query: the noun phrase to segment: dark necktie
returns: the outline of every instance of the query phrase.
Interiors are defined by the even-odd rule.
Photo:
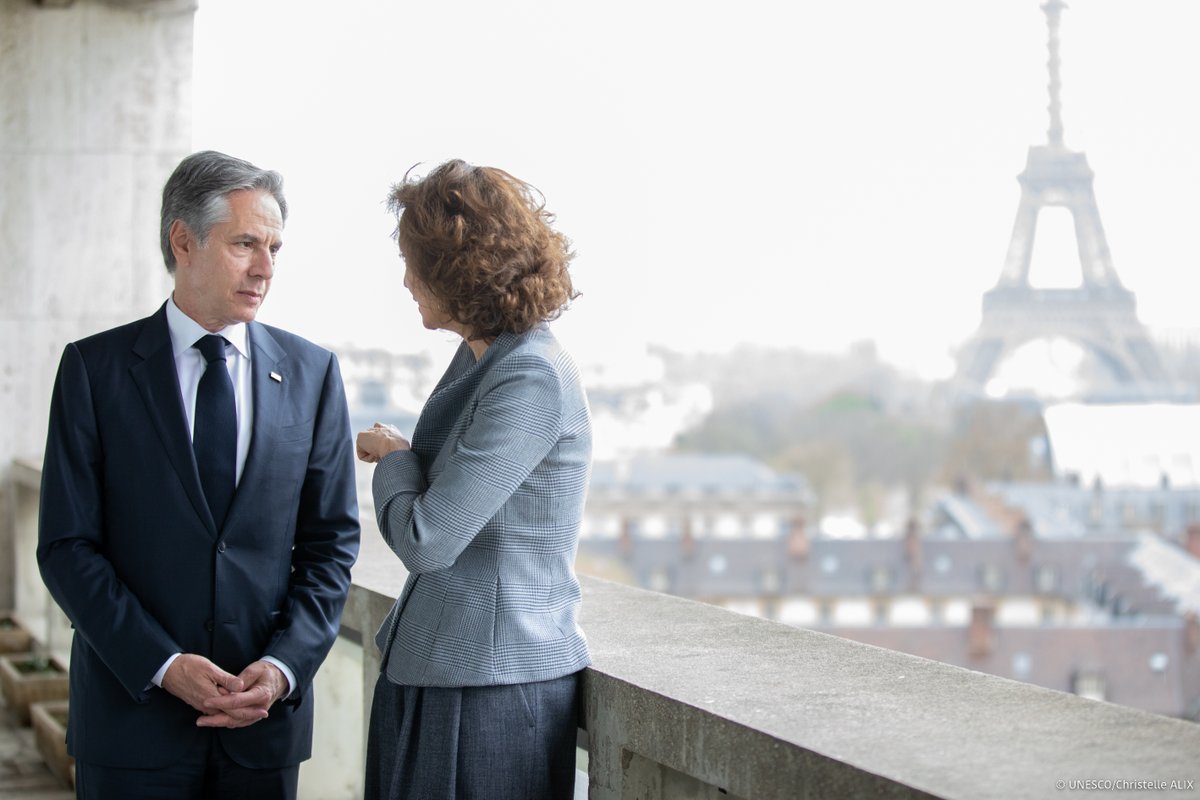
[[[217,528],[221,528],[235,490],[237,438],[236,410],[233,387],[226,365],[225,339],[217,335],[205,335],[194,344],[206,360],[207,366],[197,388],[193,441],[193,446],[203,490]]]

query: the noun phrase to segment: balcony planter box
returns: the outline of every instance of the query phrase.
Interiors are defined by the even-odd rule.
[[[20,653],[29,652],[32,646],[33,640],[31,632],[10,612],[0,612],[0,653]]]
[[[66,731],[68,704],[65,700],[34,702],[30,707],[31,720],[37,747],[51,773],[69,787],[74,788],[74,759],[67,754],[66,741]]]
[[[30,725],[30,707],[32,703],[51,700],[66,700],[68,693],[67,668],[55,658],[45,658],[29,653],[0,655],[0,688],[8,705],[21,725]]]

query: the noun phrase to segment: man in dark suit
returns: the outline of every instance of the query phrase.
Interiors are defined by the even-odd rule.
[[[209,150],[184,158],[163,189],[161,245],[175,291],[153,316],[71,343],[64,351],[54,389],[43,472],[38,558],[44,581],[76,629],[71,653],[68,750],[77,760],[77,795],[82,798],[294,798],[300,762],[311,755],[313,677],[336,637],[359,541],[352,442],[342,381],[334,354],[291,334],[253,321],[270,285],[287,211],[279,174]]]

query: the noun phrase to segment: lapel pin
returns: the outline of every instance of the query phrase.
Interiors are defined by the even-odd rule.
[[[278,373],[273,371],[268,374],[272,380],[278,382],[282,383],[282,376]]]

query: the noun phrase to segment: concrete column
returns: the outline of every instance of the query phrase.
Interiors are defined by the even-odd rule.
[[[170,285],[159,253],[157,233],[161,186],[178,160],[190,150],[192,49],[194,0],[89,0],[45,2],[0,0],[0,420],[0,592],[0,607],[12,606],[16,597],[12,461],[24,457],[39,463],[44,444],[49,396],[61,351],[66,342],[151,312],[163,300]]]

